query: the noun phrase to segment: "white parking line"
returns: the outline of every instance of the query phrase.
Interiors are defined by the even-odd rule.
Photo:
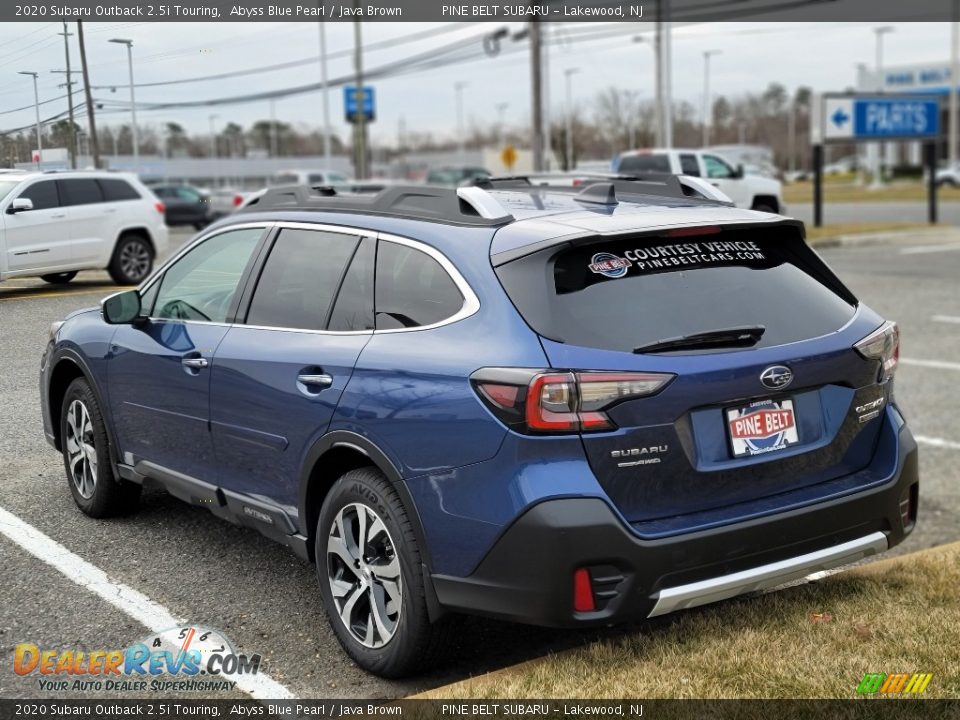
[[[960,442],[951,441],[940,438],[936,438],[924,436],[914,436],[914,438],[918,443],[935,447],[956,450],[960,450]]]
[[[949,323],[960,324],[960,316],[935,315],[930,318],[935,322]]]
[[[75,583],[88,590],[136,620],[155,633],[183,623],[167,609],[127,585],[111,580],[103,571],[74,554],[51,538],[0,506],[0,532],[13,542],[40,560],[53,567]],[[236,687],[256,699],[291,699],[295,697],[287,688],[262,672],[255,675],[237,675]]]
[[[960,363],[934,360],[928,360],[900,357],[899,364],[930,368],[952,370],[960,371]]]
[[[899,254],[903,255],[922,254],[935,253],[960,250],[960,243],[945,243],[947,244],[925,245],[921,245],[899,249]]]

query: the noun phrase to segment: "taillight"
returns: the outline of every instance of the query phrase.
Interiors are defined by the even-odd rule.
[[[855,344],[854,347],[860,355],[869,360],[876,360],[881,364],[878,373],[878,382],[883,383],[892,378],[898,365],[900,336],[897,324],[892,321],[887,321],[879,328]]]
[[[675,375],[662,373],[608,372],[554,372],[516,368],[485,368],[475,372],[471,377],[475,389],[482,401],[501,421],[519,433],[556,434],[605,431],[615,429],[615,425],[605,411],[624,400],[648,396],[659,392]]]
[[[156,211],[160,214],[165,214],[165,205],[162,201],[159,201],[155,202],[155,207]]]
[[[232,199],[232,203],[234,207],[238,207],[242,205],[243,201],[243,196],[239,194],[235,194]]]
[[[574,573],[574,590],[573,607],[576,612],[592,612],[596,610],[596,605],[593,593],[591,578],[587,568],[577,568]]]

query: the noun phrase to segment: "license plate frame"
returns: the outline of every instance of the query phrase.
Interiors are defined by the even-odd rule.
[[[800,439],[796,417],[795,403],[791,397],[757,400],[748,404],[725,409],[724,413],[725,429],[732,458],[754,457],[771,453],[777,453],[799,443]]]

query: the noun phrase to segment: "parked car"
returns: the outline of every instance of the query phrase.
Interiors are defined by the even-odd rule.
[[[822,169],[823,175],[837,175],[855,173],[859,168],[859,158],[855,155],[846,156],[825,164]]]
[[[426,184],[441,186],[450,186],[457,187],[479,178],[491,177],[493,174],[484,168],[475,166],[451,166],[432,169],[428,172],[426,179]]]
[[[434,659],[454,614],[469,613],[556,627],[582,628],[646,618],[770,587],[879,553],[901,542],[915,528],[918,492],[917,447],[892,393],[899,348],[899,329],[862,303],[806,244],[800,222],[685,195],[681,177],[654,182],[612,180],[575,189],[490,180],[485,188],[394,187],[372,196],[323,196],[305,187],[268,190],[256,204],[211,226],[141,285],[53,324],[41,364],[41,404],[46,439],[62,453],[70,493],[81,511],[95,518],[134,511],[147,478],[185,501],[286,544],[316,566],[324,610],[345,652],[365,669],[391,678],[418,671]]]
[[[277,172],[269,180],[268,186],[289,185],[326,186],[338,188],[345,188],[351,180],[345,175],[336,171],[305,169],[292,169]]]
[[[190,225],[199,230],[209,224],[215,217],[210,205],[209,194],[189,185],[183,184],[151,184],[150,188],[155,195],[162,200],[165,206],[165,221],[168,226],[175,226]]]
[[[0,281],[16,277],[37,276],[50,283],[60,284],[70,282],[80,270],[107,269],[115,282],[128,285],[143,281],[152,270],[154,258],[167,249],[168,233],[164,221],[164,205],[133,175],[93,171],[3,173],[0,177]]]
[[[650,149],[630,151],[621,154],[614,160],[613,171],[622,174],[648,173],[653,172],[679,174],[703,178],[726,194],[738,208],[752,209],[781,214],[786,212],[780,181],[774,179],[745,173],[742,166],[735,167],[720,155],[693,149]]]
[[[935,175],[935,181],[936,185],[941,187],[945,186],[956,187],[960,186],[960,165],[956,164],[952,164],[947,167],[939,169]],[[926,176],[929,177],[929,172]]]

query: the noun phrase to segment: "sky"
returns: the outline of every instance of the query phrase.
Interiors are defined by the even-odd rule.
[[[676,26],[673,36],[673,97],[700,108],[703,95],[703,51],[720,50],[711,60],[711,92],[730,96],[763,89],[771,82],[780,82],[791,91],[803,84],[820,91],[841,91],[855,84],[857,63],[875,64],[875,23],[705,23]],[[128,101],[128,84],[126,47],[108,42],[113,37],[133,40],[135,84],[187,79],[319,56],[318,23],[128,23],[90,22],[83,24],[94,99],[118,110],[98,114],[98,126],[129,122]],[[497,120],[497,106],[505,103],[504,122],[509,128],[527,125],[530,117],[530,80],[526,42],[505,39],[497,57],[481,56],[466,62],[375,80],[378,120],[369,128],[373,143],[395,143],[400,127],[450,138],[456,135],[456,83],[463,82],[464,123],[488,126]],[[583,24],[552,23],[558,41],[550,47],[550,105],[559,116],[565,103],[565,69],[577,68],[572,78],[573,104],[583,106],[608,86],[640,92],[640,100],[653,98],[653,57],[651,44],[631,41],[635,35],[652,36],[650,23],[590,24],[591,31],[606,31],[606,37],[591,41],[576,38],[586,31]],[[271,115],[267,99],[229,106],[146,110],[146,103],[200,101],[319,82],[319,62],[247,76],[175,85],[137,88],[138,124],[157,127],[168,121],[178,122],[191,133],[207,134],[212,113],[218,128],[230,120],[246,127]],[[34,122],[32,80],[17,71],[38,71],[40,101],[64,94],[62,76],[49,72],[65,68],[61,23],[0,23],[0,132]],[[366,50],[363,57],[366,68],[385,66],[461,39],[468,48],[481,48],[482,36],[501,26],[484,23],[375,23],[362,24],[363,46],[416,36],[415,40]],[[950,47],[950,23],[899,23],[884,38],[884,66],[948,60]],[[316,91],[275,101],[276,119],[306,129],[322,126],[322,93]],[[329,78],[352,73],[353,25],[331,22],[326,28]],[[328,91],[332,129],[342,137],[347,135],[341,88]],[[43,118],[66,109],[66,99],[40,107]],[[80,68],[76,36],[69,38],[72,68]]]

